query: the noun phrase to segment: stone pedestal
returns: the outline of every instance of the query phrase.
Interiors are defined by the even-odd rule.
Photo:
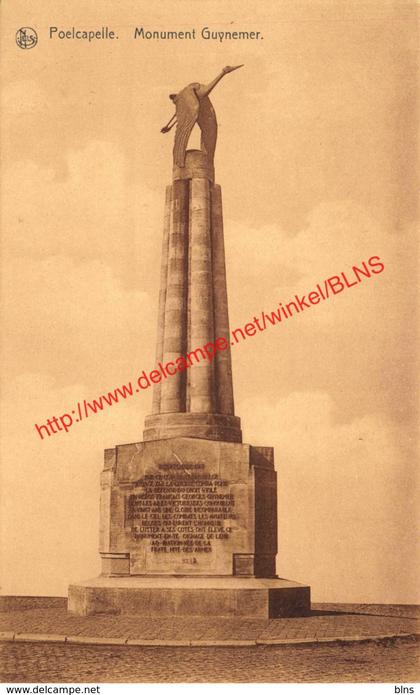
[[[277,550],[277,487],[272,448],[251,446],[239,443],[177,437],[118,446],[105,452],[105,465],[101,480],[101,510],[100,551],[102,559],[102,578],[69,587],[69,610],[85,615],[97,612],[138,612],[154,615],[217,615],[224,616],[247,615],[270,617],[299,614],[309,609],[309,588],[276,578],[275,561]]]
[[[273,450],[256,448],[243,444],[186,438],[172,438],[164,440],[119,446],[106,452],[106,460],[101,482],[101,511],[100,552],[104,562],[103,572],[112,575],[155,575],[248,576],[275,577],[275,558],[277,550],[276,475],[273,465]]]

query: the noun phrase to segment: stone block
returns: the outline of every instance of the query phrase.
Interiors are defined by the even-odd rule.
[[[102,567],[102,573],[107,576],[124,575],[130,575],[130,557],[128,553],[123,553],[119,554],[115,553],[101,553]]]
[[[103,613],[138,615],[149,617],[190,617],[259,618],[292,617],[307,613],[310,609],[310,588],[282,579],[267,579],[224,577],[126,577],[114,578],[100,577],[93,580],[69,586],[69,610],[79,615],[91,615]]]
[[[101,497],[100,550],[103,561],[103,574],[110,576],[122,574],[139,575],[231,575],[274,577],[277,546],[276,481],[272,453],[269,448],[262,450],[241,443],[177,437],[169,439],[134,443],[115,447],[114,456],[107,449],[105,466],[101,481]]]

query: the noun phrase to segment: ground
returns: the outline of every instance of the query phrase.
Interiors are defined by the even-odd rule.
[[[414,606],[315,604],[311,613],[303,617],[272,620],[232,619],[156,619],[128,616],[105,615],[88,617],[71,616],[66,612],[65,599],[13,598],[0,597],[0,645],[1,678],[2,682],[255,682],[381,682],[404,683],[417,681],[419,657],[418,622],[419,608]]]

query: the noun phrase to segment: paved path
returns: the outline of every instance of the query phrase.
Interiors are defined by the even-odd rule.
[[[257,645],[289,645],[331,642],[348,642],[420,636],[419,607],[411,606],[336,604],[314,604],[311,613],[305,617],[275,619],[223,619],[217,618],[197,619],[175,618],[157,619],[138,616],[98,615],[86,617],[75,616],[67,613],[65,599],[15,598],[0,597],[0,640],[11,642],[49,642],[75,644],[187,647],[251,647]]]
[[[106,645],[88,645],[45,643],[3,642],[0,646],[0,680],[10,683],[145,683],[257,683],[354,682],[393,683],[388,692],[394,692],[394,684],[418,682],[419,643],[409,638],[403,639],[346,643],[339,642],[281,646],[225,647],[153,647]]]

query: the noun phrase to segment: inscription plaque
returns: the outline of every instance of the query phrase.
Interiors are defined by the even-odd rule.
[[[228,492],[229,481],[220,478],[217,474],[206,472],[203,464],[159,464],[160,473],[147,474],[138,481],[136,492],[129,494],[126,499],[125,518],[126,526],[131,527],[131,535],[134,541],[148,541],[151,553],[212,553],[214,540],[227,540],[231,533],[231,522],[236,519],[234,495]]]

